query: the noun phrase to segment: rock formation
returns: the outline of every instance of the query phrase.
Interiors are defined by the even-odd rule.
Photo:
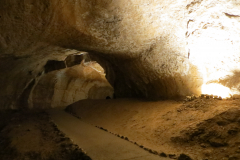
[[[240,23],[240,2],[236,0],[182,0],[178,1],[168,0],[140,0],[136,1],[130,0],[57,0],[0,0],[0,89],[0,108],[18,108],[20,104],[27,104],[31,107],[41,107],[35,103],[41,102],[43,106],[59,104],[55,100],[55,89],[77,90],[74,86],[86,93],[93,92],[81,86],[77,86],[73,81],[75,73],[66,79],[63,77],[69,72],[79,70],[77,57],[65,59],[78,53],[88,52],[90,61],[96,61],[104,68],[108,81],[112,86],[117,97],[145,97],[151,99],[172,98],[194,94],[201,94],[201,85],[211,83],[219,83],[231,89],[232,93],[239,94],[239,89],[240,33],[239,27]],[[73,86],[58,88],[60,81],[68,81]],[[55,77],[61,74],[63,80],[48,79],[50,74]],[[99,84],[99,93],[105,93]],[[97,95],[90,94],[95,98],[101,98]],[[49,64],[54,68],[46,69]],[[65,61],[57,65],[56,61]],[[73,69],[64,69],[67,65]],[[49,99],[53,94],[53,101]]]

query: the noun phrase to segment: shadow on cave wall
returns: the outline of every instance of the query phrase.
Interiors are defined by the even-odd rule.
[[[106,71],[110,70],[106,76],[108,80],[114,88],[115,92],[117,98],[124,98],[128,97],[139,98],[146,98],[151,100],[166,99],[173,99],[182,97],[187,95],[196,94],[200,94],[199,90],[202,84],[202,80],[198,71],[197,67],[191,64],[187,58],[177,54],[171,54],[171,57],[166,54],[159,53],[163,55],[156,58],[167,58],[173,62],[169,64],[164,60],[159,64],[154,64],[154,56],[149,58],[148,55],[154,54],[153,49],[145,54],[141,54],[137,57],[128,57],[120,55],[112,55],[108,56],[100,53],[92,52],[90,54],[93,60],[94,59],[104,67]],[[183,62],[178,62],[179,56],[190,69],[189,70],[184,72],[186,73],[181,73],[181,70],[174,70],[182,67],[183,70],[187,70],[185,66],[181,66]]]
[[[34,78],[23,92],[19,98],[17,105],[17,108],[21,109],[25,109],[29,108],[29,102],[28,104],[29,97],[34,85],[35,85],[35,80]]]
[[[121,56],[117,56],[105,55],[104,53],[100,53],[93,51],[92,50],[89,54],[91,58],[91,59],[99,63],[104,69],[106,74],[106,78],[110,84],[111,84],[114,89],[114,98],[144,98],[144,96],[140,94],[138,94],[134,88],[133,89],[134,83],[127,75],[127,73],[132,71],[130,69],[128,70],[121,69],[121,65],[120,67],[118,63],[115,63],[120,59],[121,62],[122,60],[122,64],[126,63],[128,60],[128,62],[132,61],[132,59],[125,56],[126,57],[119,55]],[[133,71],[132,74],[135,74]]]

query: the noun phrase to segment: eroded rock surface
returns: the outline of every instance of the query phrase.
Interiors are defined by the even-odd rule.
[[[234,94],[239,94],[239,54],[240,32],[238,28],[240,21],[239,2],[235,0],[224,1],[220,0],[184,0],[178,1],[170,0],[141,0],[137,1],[121,0],[96,0],[92,1],[82,0],[75,1],[71,0],[28,0],[24,1],[16,0],[1,0],[0,5],[0,44],[1,62],[0,66],[1,98],[0,103],[2,108],[14,107],[24,91],[35,78],[38,83],[38,77],[44,73],[44,66],[48,60],[61,61],[68,56],[80,51],[87,52],[102,65],[104,69],[108,69],[106,77],[114,88],[117,97],[146,97],[152,99],[171,98],[193,94],[200,94],[202,84],[209,83],[220,83],[230,88]],[[69,65],[76,62],[69,60]]]
[[[112,87],[106,79],[103,68],[95,62],[90,62],[86,63],[82,62],[81,64],[68,68],[60,70],[54,71],[45,75],[43,75],[37,84],[34,88],[30,96],[29,101],[31,108],[37,108],[60,107],[65,107],[73,103],[83,99],[106,99],[107,96],[113,98],[113,92],[114,92]]]

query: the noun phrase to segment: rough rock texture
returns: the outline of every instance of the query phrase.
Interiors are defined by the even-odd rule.
[[[41,160],[57,160],[92,160],[84,151],[62,132],[60,131],[50,118],[47,113],[42,110],[0,110],[0,139],[1,137],[0,154],[1,160],[24,160],[28,159]]]
[[[82,62],[81,64],[68,68],[56,71],[43,75],[37,84],[33,89],[28,100],[29,102],[30,108],[38,108],[61,107],[65,107],[73,103],[83,99],[104,99],[108,96],[113,98],[113,88],[108,82],[105,77],[104,70],[95,62],[90,62],[86,63]]]
[[[0,57],[0,86],[2,90],[0,94],[1,98],[0,103],[2,108],[14,107],[13,101],[17,101],[24,91],[40,73],[44,74],[44,66],[48,60],[63,60],[68,55],[74,54],[79,51],[87,52],[102,65],[104,69],[108,69],[106,77],[114,88],[117,97],[146,97],[151,99],[170,98],[201,93],[201,87],[203,83],[220,83],[231,88],[236,95],[239,91],[239,43],[239,28],[240,14],[239,10],[240,2],[233,0],[182,0],[178,1],[170,0],[142,0],[136,1],[130,0],[79,0],[75,1],[71,0],[0,0]]]

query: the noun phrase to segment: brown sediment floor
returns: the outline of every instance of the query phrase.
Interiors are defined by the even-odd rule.
[[[84,100],[76,103],[68,107],[67,110],[77,115],[84,121],[108,130],[109,132],[126,137],[131,141],[150,149],[160,153],[164,152],[171,157],[174,158],[183,153],[189,156],[193,159],[207,159],[211,160],[230,159],[240,159],[240,100],[228,100],[206,99],[200,99],[200,98],[189,102],[179,101],[157,101],[153,102],[134,99],[97,100]]]
[[[92,160],[84,152],[67,137],[66,138],[65,134],[58,130],[57,126],[52,122],[47,113],[41,110],[24,110],[26,111],[18,110],[7,110],[3,111],[0,111],[0,160]]]

